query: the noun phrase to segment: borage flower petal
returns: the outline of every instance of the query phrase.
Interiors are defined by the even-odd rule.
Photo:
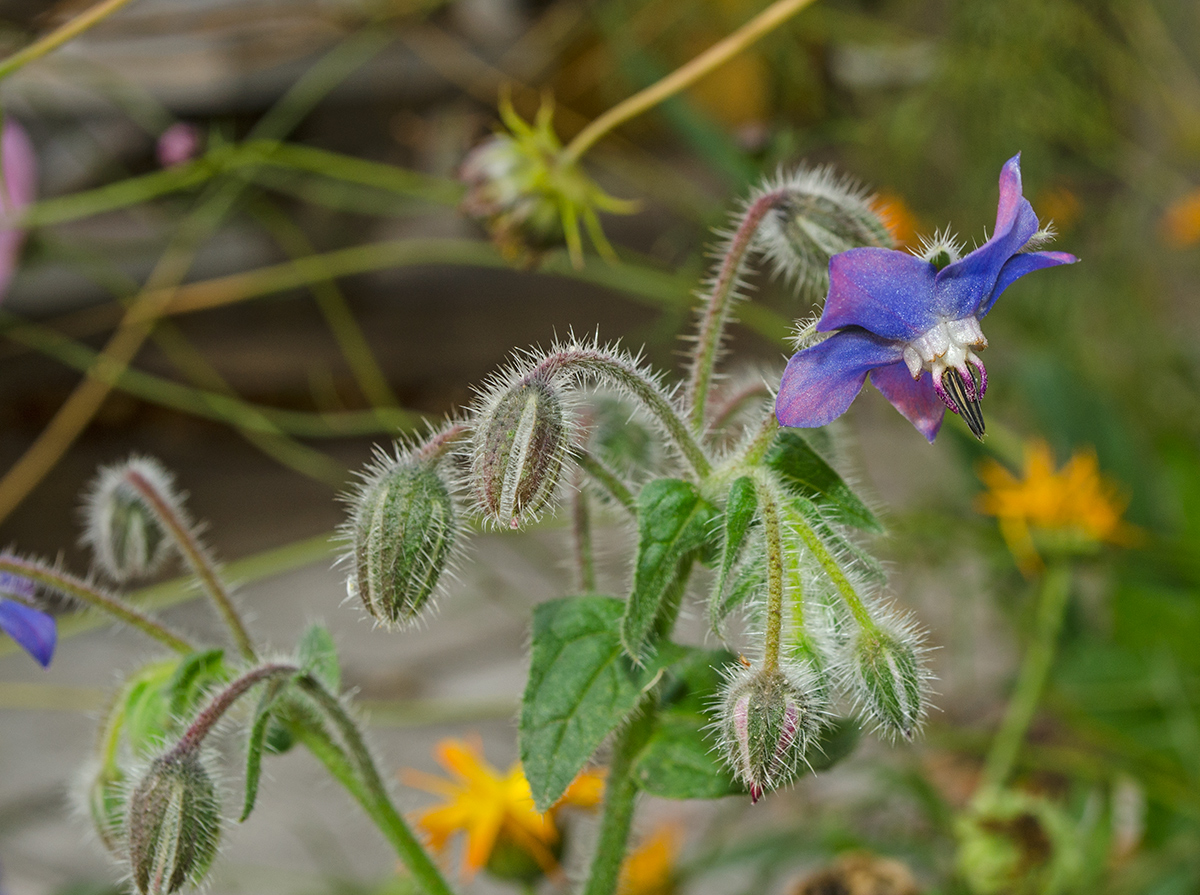
[[[0,628],[45,668],[49,665],[53,656],[57,637],[55,620],[52,616],[14,601],[0,599]]]
[[[782,426],[811,427],[824,425],[846,411],[869,372],[880,392],[931,442],[936,436],[943,414],[936,402],[962,416],[978,439],[985,433],[980,401],[987,388],[986,370],[978,355],[988,344],[979,325],[1000,294],[1015,280],[1038,269],[1077,261],[1074,256],[1059,252],[1021,252],[1039,230],[1039,221],[1021,191],[1019,154],[1003,165],[995,230],[986,244],[940,270],[929,260],[886,249],[858,248],[834,256],[830,262],[830,292],[816,330],[836,333],[828,339],[793,355],[781,383],[775,411]]]

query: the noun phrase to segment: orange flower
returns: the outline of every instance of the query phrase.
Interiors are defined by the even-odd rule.
[[[1023,476],[1019,479],[994,460],[985,461],[979,470],[979,476],[989,490],[977,499],[979,512],[998,517],[1001,533],[1023,572],[1033,575],[1043,567],[1035,543],[1035,534],[1044,535],[1060,544],[1093,549],[1101,543],[1127,545],[1137,541],[1138,530],[1121,519],[1127,502],[1115,484],[1101,476],[1095,454],[1091,450],[1076,452],[1062,469],[1056,470],[1052,450],[1044,441],[1036,440],[1026,444]]]
[[[451,780],[407,769],[402,776],[407,784],[444,797],[444,801],[423,811],[416,819],[416,825],[427,834],[430,847],[444,852],[451,837],[460,831],[467,835],[462,871],[465,879],[487,865],[498,848],[514,847],[530,857],[545,875],[559,873],[556,852],[560,839],[554,816],[564,806],[593,807],[599,802],[603,789],[603,773],[590,770],[580,774],[558,803],[545,814],[536,812],[529,785],[518,762],[503,775],[484,759],[480,744],[447,738],[437,745],[435,754],[439,763],[449,772]]]
[[[618,895],[672,895],[675,890],[673,875],[673,865],[678,854],[680,833],[676,826],[665,826],[657,829],[627,856],[622,866],[618,884]]]
[[[887,191],[880,191],[871,202],[873,208],[883,221],[899,248],[914,244],[917,239],[918,220],[900,195]]]
[[[1196,189],[1177,200],[1168,207],[1161,220],[1161,229],[1164,240],[1174,248],[1183,248],[1200,242],[1200,189]]]

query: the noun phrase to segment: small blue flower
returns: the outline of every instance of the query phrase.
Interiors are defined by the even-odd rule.
[[[1001,294],[1013,281],[1035,270],[1078,261],[1072,254],[1049,251],[1022,251],[1039,233],[1039,222],[1029,202],[1022,196],[1019,153],[1003,166],[1000,177],[1000,195],[994,235],[983,245],[939,270],[933,262],[903,252],[877,248],[856,248],[834,256],[830,262],[830,291],[816,331],[835,334],[793,355],[783,376],[775,408],[780,423],[789,427],[815,427],[827,424],[846,411],[869,374],[875,387],[932,443],[942,423],[945,407],[962,416],[976,437],[983,438],[984,424],[979,402],[987,388],[987,373],[976,352],[988,345],[979,324]]]
[[[57,640],[56,624],[53,617],[14,599],[0,598],[0,628],[44,667],[48,666],[52,658]],[[5,572],[0,574],[0,591],[25,600],[33,599],[35,593],[35,585],[27,579]]]

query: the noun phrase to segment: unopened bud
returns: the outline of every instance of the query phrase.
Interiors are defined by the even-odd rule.
[[[515,385],[488,400],[475,427],[472,464],[472,482],[478,504],[485,517],[498,526],[516,529],[534,520],[553,498],[570,438],[569,416],[558,388],[548,378],[532,377]]]
[[[805,756],[820,728],[821,713],[812,701],[810,691],[798,669],[763,669],[736,665],[729,668],[721,702],[719,724],[722,751],[727,764],[749,791],[752,801],[756,802],[765,793],[788,783],[796,776],[805,761]]]
[[[920,645],[908,631],[895,634],[874,627],[860,630],[851,647],[851,680],[858,697],[883,731],[911,739],[923,720],[926,708],[928,673],[919,659]]]
[[[151,483],[161,495],[173,494],[171,477],[157,462],[144,458],[133,458],[126,462],[102,469],[87,495],[84,504],[85,525],[84,542],[92,548],[95,560],[102,570],[114,580],[122,582],[146,577],[155,573],[169,554],[173,543],[141,496],[127,480],[129,472],[135,472]]]
[[[813,169],[801,167],[793,172],[782,174],[760,188],[759,197],[778,190],[785,196],[764,219],[756,236],[756,245],[776,268],[795,283],[799,289],[813,295],[823,294],[828,282],[828,264],[833,255],[858,247],[894,247],[895,241],[882,216],[872,204],[870,194],[852,180],[840,177],[827,167]]]
[[[214,785],[195,752],[169,753],[155,760],[130,794],[127,821],[127,846],[132,878],[139,895],[165,895],[202,880],[216,854],[220,824],[220,806]]]
[[[347,583],[349,594],[357,596],[374,619],[388,626],[403,626],[413,621],[429,603],[455,545],[457,520],[452,497],[435,461],[402,459],[382,462],[367,479],[353,500],[354,514],[346,530],[352,543],[350,558],[353,565]]]

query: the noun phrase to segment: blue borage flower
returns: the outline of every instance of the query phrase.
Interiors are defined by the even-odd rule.
[[[48,666],[52,658],[57,638],[55,618],[14,599],[0,598],[0,628],[44,667]],[[8,573],[0,573],[0,593],[24,600],[31,600],[35,594],[35,585],[27,579]]]
[[[1022,196],[1019,153],[1002,166],[996,227],[990,240],[963,258],[940,268],[931,260],[882,248],[856,248],[834,256],[830,262],[830,291],[815,330],[834,334],[792,356],[784,373],[776,403],[777,418],[784,427],[818,427],[829,423],[847,410],[869,374],[874,385],[930,442],[937,436],[946,408],[961,415],[977,438],[983,436],[984,424],[979,402],[987,388],[987,373],[976,352],[988,345],[979,324],[1002,292],[1015,280],[1035,270],[1078,261],[1072,254],[1050,251],[1023,251],[1039,234],[1039,222],[1029,202]]]

